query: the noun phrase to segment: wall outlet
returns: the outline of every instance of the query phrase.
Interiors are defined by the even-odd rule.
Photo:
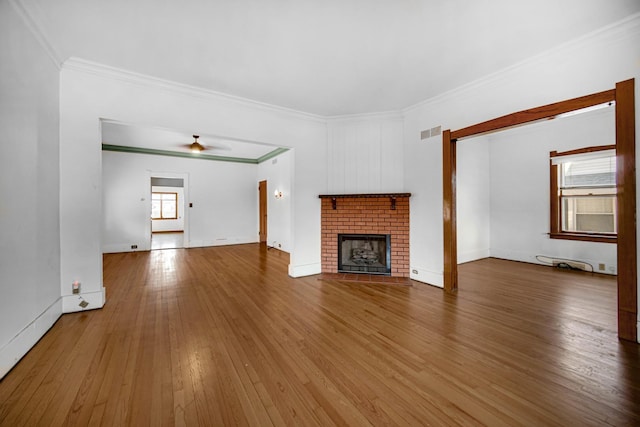
[[[131,244],[131,249],[137,249],[138,248],[137,244],[133,244],[132,246]]]
[[[599,263],[598,266],[598,270],[601,271],[605,271],[606,266],[605,265],[604,263]]]
[[[76,281],[72,282],[72,293],[75,294],[79,294],[80,292],[80,283],[79,281]]]
[[[281,244],[279,242],[278,247],[279,248],[281,248]]]

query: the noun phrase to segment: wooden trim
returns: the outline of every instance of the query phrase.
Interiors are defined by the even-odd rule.
[[[407,198],[411,196],[411,193],[365,193],[361,194],[350,194],[328,195],[319,195],[319,198],[323,199],[327,198],[331,199],[332,205],[332,210],[337,210],[337,199],[339,198],[346,199],[373,198],[389,198],[390,206],[390,210],[396,210],[396,204],[397,198]]]
[[[580,97],[514,113],[464,128],[450,133],[453,139],[459,139],[516,126],[554,117],[561,114],[601,104],[615,100],[616,92],[614,89]]]
[[[550,230],[551,234],[559,234],[561,230],[560,229],[561,220],[560,217],[560,203],[559,199],[558,176],[558,165],[553,165],[550,159],[550,226]]]
[[[445,290],[457,290],[457,261],[455,209],[455,141],[460,138],[498,130],[556,116],[560,114],[612,101],[616,101],[616,130],[618,206],[617,240],[618,244],[618,334],[619,338],[637,342],[637,240],[636,233],[635,128],[634,79],[616,83],[616,89],[606,91],[511,114],[452,132],[448,130],[443,133],[443,177],[444,253],[444,276]]]
[[[443,215],[444,259],[443,282],[444,288],[446,292],[456,292],[458,287],[457,272],[457,227],[456,222],[457,218],[456,207],[456,141],[452,139],[450,130],[445,130],[442,135],[443,151]]]
[[[557,232],[552,232],[548,235],[553,239],[567,240],[584,241],[596,242],[605,243],[617,243],[617,235],[605,235],[599,234],[579,233]]]
[[[559,166],[553,164],[550,159],[550,230],[549,236],[553,239],[599,242],[604,243],[617,243],[617,234],[609,235],[597,233],[566,232],[562,230],[561,222],[562,214],[560,188],[558,184]],[[551,158],[569,155],[581,154],[615,149],[617,145],[605,145],[601,146],[586,147],[563,152],[551,151],[550,156]]]
[[[267,243],[267,232],[268,226],[267,217],[268,213],[267,200],[267,180],[263,180],[258,182],[259,212],[259,243]]]
[[[618,284],[618,332],[619,338],[632,341],[637,341],[637,316],[638,312],[637,295],[637,247],[636,224],[636,187],[635,118],[634,79],[616,83],[616,132],[617,154],[617,171],[616,176],[618,188],[617,204],[618,210],[618,248],[617,252]]]
[[[318,198],[332,198],[330,199],[339,198],[369,198],[392,197],[411,197],[411,193],[367,193],[363,194],[346,194],[324,195],[319,195]]]
[[[153,195],[156,194],[170,194],[175,196],[175,203],[176,211],[175,217],[163,217],[163,199],[160,199],[160,214],[161,216],[157,218],[151,217],[151,221],[157,221],[172,220],[174,221],[178,219],[178,209],[179,211],[178,202],[178,192],[158,191],[152,191],[151,195],[152,203],[154,202]]]
[[[550,152],[550,157],[558,157],[571,155],[588,153],[616,149],[616,144],[610,145],[596,146],[588,147],[560,152],[554,151]]]

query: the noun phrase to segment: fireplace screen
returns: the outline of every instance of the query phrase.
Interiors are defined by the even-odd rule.
[[[390,235],[348,234],[338,234],[338,272],[346,272],[390,275],[391,271],[390,246]]]

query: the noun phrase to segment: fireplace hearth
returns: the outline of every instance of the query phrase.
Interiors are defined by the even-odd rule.
[[[359,273],[389,275],[391,274],[391,254],[390,235],[354,234],[338,234],[338,272],[351,273]]]

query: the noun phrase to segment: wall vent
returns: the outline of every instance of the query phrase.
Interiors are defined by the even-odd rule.
[[[427,139],[431,137],[437,136],[441,134],[441,126],[437,126],[430,129],[421,131],[421,140]]]

